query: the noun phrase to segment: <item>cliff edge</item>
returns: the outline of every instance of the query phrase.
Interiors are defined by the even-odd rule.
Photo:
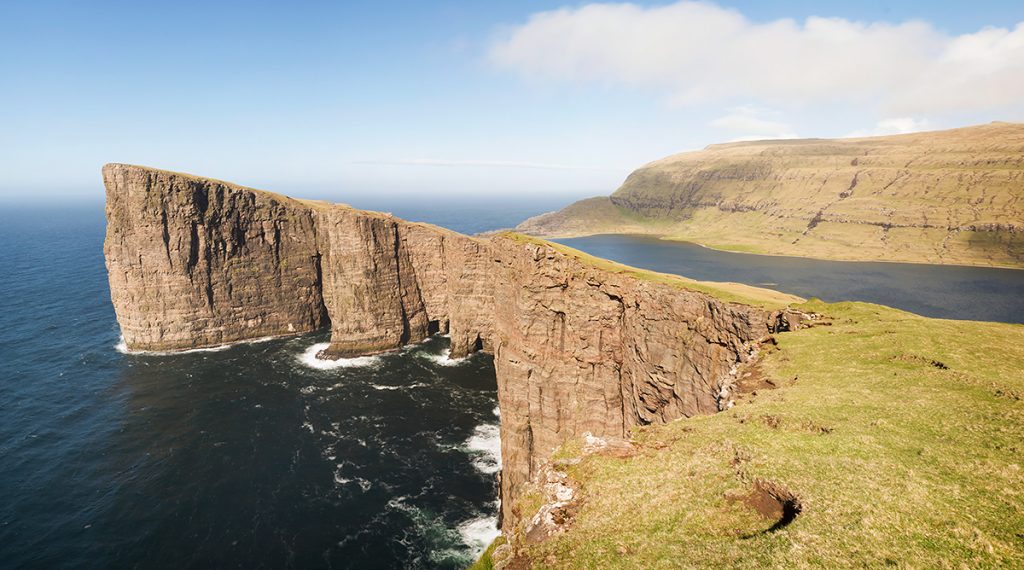
[[[210,179],[130,165],[111,164],[104,167],[108,223],[105,250],[113,304],[128,349],[146,351],[184,350],[258,338],[300,334],[330,325],[331,342],[320,358],[348,357],[391,350],[438,332],[450,333],[453,358],[481,349],[493,352],[502,422],[502,515],[511,521],[523,515],[511,507],[522,486],[535,478],[555,448],[582,433],[622,439],[634,427],[716,412],[727,398],[738,365],[746,362],[773,333],[796,328],[808,316],[786,308],[796,297],[740,285],[702,283],[613,264],[561,246],[511,233],[482,239],[347,206],[306,201]]]

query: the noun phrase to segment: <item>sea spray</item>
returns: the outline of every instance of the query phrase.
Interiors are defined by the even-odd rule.
[[[473,457],[472,463],[479,471],[485,474],[494,474],[501,470],[501,452],[500,429],[498,425],[492,424],[482,424],[475,428],[473,434],[465,441],[465,447]]]
[[[475,518],[467,521],[459,525],[457,529],[464,543],[471,548],[472,553],[474,557],[479,556],[499,534],[500,532],[497,526],[497,517],[493,516]]]
[[[440,366],[457,366],[468,362],[470,357],[456,358],[454,359],[450,357],[450,349],[446,349],[443,353],[439,354],[422,353],[420,356]]]

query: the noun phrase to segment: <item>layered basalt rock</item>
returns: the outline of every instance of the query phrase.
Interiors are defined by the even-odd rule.
[[[312,331],[330,322],[332,342],[320,357],[337,358],[388,351],[438,332],[450,333],[453,358],[481,349],[494,353],[501,413],[503,515],[515,517],[510,500],[536,474],[553,450],[568,439],[587,433],[597,437],[625,438],[633,426],[714,412],[737,364],[746,361],[762,338],[797,321],[786,313],[724,301],[665,279],[642,279],[635,275],[603,269],[545,243],[503,234],[485,240],[346,206],[298,200],[222,182],[134,166],[106,165],[108,232],[105,247],[113,304],[129,350],[175,350]]]
[[[507,237],[493,240],[498,262],[494,324],[494,352],[502,417],[502,498],[514,497],[518,488],[533,479],[552,452],[565,441],[588,433],[598,437],[627,438],[631,427],[716,412],[720,409],[719,398],[737,364],[747,361],[758,343],[774,332],[796,326],[796,314],[725,302],[703,293],[685,290],[675,284],[650,281],[593,267],[543,244],[523,243]]]
[[[320,259],[315,224],[315,211],[295,199],[242,188],[225,182],[124,165],[108,165],[102,170],[106,191],[107,234],[104,247],[113,304],[127,346],[134,350],[174,350],[213,346],[240,340],[308,332],[319,328],[327,321],[322,296]]]

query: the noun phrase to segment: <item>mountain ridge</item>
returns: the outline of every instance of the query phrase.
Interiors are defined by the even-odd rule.
[[[1023,268],[1024,264],[1024,132],[1024,123],[994,123],[949,130],[865,138],[750,141],[710,145],[703,150],[672,155],[646,164],[634,171],[612,195],[579,201],[559,211],[531,218],[518,226],[517,231],[544,237],[568,237],[604,233],[641,233],[694,242],[714,248],[741,252],[851,260],[894,261]]]

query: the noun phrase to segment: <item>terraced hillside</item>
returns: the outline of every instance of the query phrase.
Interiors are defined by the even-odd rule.
[[[544,237],[566,237],[604,233],[648,233],[734,251],[848,260],[874,260],[1024,267],[1024,124],[996,123],[944,131],[854,139],[813,139],[745,142],[713,145],[701,151],[678,154],[648,164],[633,172],[611,197],[582,200],[562,210],[526,220],[517,230]]]

